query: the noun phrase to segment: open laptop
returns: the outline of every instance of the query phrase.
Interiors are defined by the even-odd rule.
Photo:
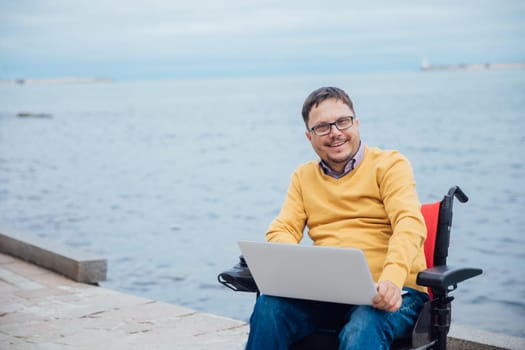
[[[360,305],[371,305],[373,298],[376,294],[376,288],[363,252],[359,249],[301,245],[297,244],[239,241],[238,244],[257,286],[262,294],[285,297]]]

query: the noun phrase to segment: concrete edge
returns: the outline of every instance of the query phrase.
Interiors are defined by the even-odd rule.
[[[448,336],[449,342],[458,346],[457,348],[468,350],[495,350],[499,349],[512,350],[521,350],[525,349],[525,338],[502,334],[473,328],[452,323]]]
[[[90,284],[96,284],[107,279],[107,260],[91,255],[79,250],[27,233],[14,230],[8,230],[0,228],[0,252],[13,256],[58,273],[78,282]]]

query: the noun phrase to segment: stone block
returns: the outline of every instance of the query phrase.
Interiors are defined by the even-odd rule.
[[[0,252],[11,255],[66,276],[78,282],[95,284],[106,279],[107,269],[107,260],[88,254],[85,252],[30,234],[12,230],[0,229]]]

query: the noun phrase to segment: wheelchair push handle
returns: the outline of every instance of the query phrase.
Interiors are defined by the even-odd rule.
[[[451,198],[451,200],[454,196],[462,203],[464,203],[468,201],[469,199],[468,197],[458,185],[451,187],[448,192],[447,196]]]

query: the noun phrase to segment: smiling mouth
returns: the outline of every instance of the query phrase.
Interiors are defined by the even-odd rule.
[[[341,146],[348,142],[349,141],[345,140],[340,142],[339,142],[328,145],[328,146],[332,148],[336,148]]]

